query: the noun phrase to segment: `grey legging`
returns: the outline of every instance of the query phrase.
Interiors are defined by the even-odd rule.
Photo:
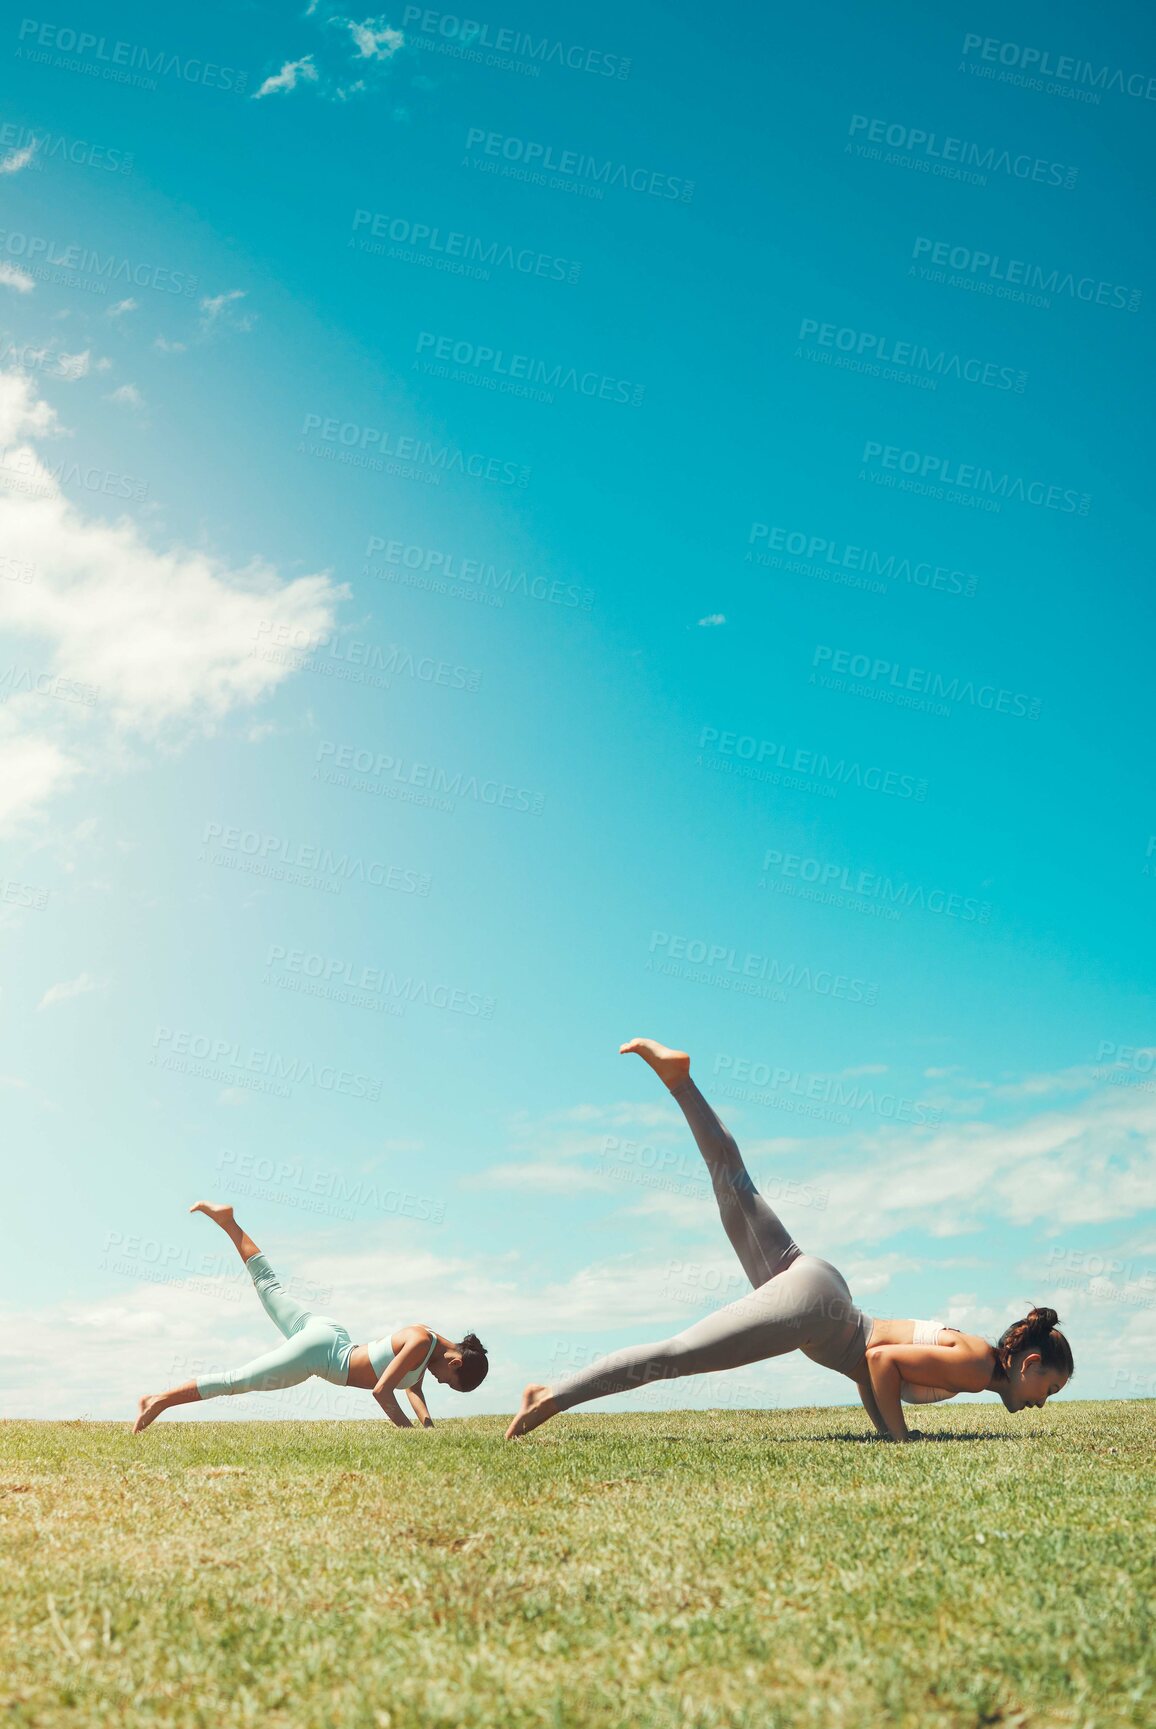
[[[561,1380],[552,1392],[558,1410],[634,1388],[652,1381],[735,1368],[797,1350],[826,1367],[854,1378],[863,1364],[871,1321],[853,1303],[845,1280],[830,1263],[801,1252],[773,1210],[756,1189],[735,1142],[689,1077],[672,1091],[689,1124],[708,1168],[724,1228],[754,1291],[661,1343],[624,1348]]]

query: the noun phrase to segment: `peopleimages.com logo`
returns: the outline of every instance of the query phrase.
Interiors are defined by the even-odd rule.
[[[632,62],[629,58],[548,37],[535,37],[523,30],[445,13],[412,3],[405,8],[402,21],[409,42],[418,47],[441,47],[442,43],[459,45],[462,52],[471,59],[501,66],[507,55],[515,62],[526,62],[535,75],[541,65],[551,65],[620,80],[628,78]],[[422,42],[423,35],[442,39],[435,43]]]
[[[748,532],[748,548],[760,548],[746,553],[746,562],[778,568],[784,558],[803,561],[801,565],[829,573],[831,580],[860,586],[872,583],[884,594],[887,581],[905,582],[911,586],[953,595],[974,596],[979,585],[976,575],[946,566],[836,540],[831,537],[754,521]]]
[[[853,114],[847,134],[856,143],[848,143],[844,150],[901,166],[910,166],[945,177],[965,179],[984,186],[988,173],[1000,173],[1007,177],[1070,190],[1076,185],[1080,170],[1070,165],[1003,148],[861,114]],[[881,147],[886,147],[892,154],[884,158]]]
[[[142,72],[149,76],[145,87],[157,88],[151,75],[172,76],[181,81],[223,91],[243,93],[248,75],[246,71],[125,41],[66,26],[24,18],[19,27],[17,40],[43,53],[17,49],[17,56],[37,62],[55,52],[58,65],[69,65],[58,56],[74,56],[75,69],[120,83],[143,83],[131,74]]]
[[[576,283],[582,273],[581,263],[531,248],[495,241],[421,221],[361,209],[355,210],[351,226],[354,234],[365,227],[369,235],[348,243],[350,247],[421,262],[453,274],[471,274],[482,280],[489,280],[491,269],[500,268],[540,279]]]
[[[558,150],[553,145],[505,134],[481,127],[472,127],[467,130],[466,151],[476,150],[482,163],[492,162],[495,168],[506,164],[542,177],[549,175],[585,188],[600,198],[603,188],[612,187],[662,199],[690,203],[694,197],[695,183],[654,170],[607,158],[598,158],[581,151],[569,149]]]
[[[858,897],[897,917],[905,909],[925,910],[969,922],[987,923],[991,915],[991,902],[938,887],[930,887],[903,879],[895,881],[889,876],[823,859],[772,849],[764,851],[760,887],[777,885],[772,879],[779,879],[787,892],[793,892],[796,883],[811,892],[803,897],[822,901],[841,902],[844,896]]]
[[[893,474],[914,483],[934,497],[975,495],[997,511],[1005,500],[1069,514],[1088,515],[1092,495],[1067,487],[1007,472],[1001,472],[977,463],[960,463],[948,455],[924,452],[869,440],[864,445],[861,459],[866,479],[884,479]]]
[[[694,937],[654,930],[650,937],[647,969],[687,977],[692,981],[716,983],[723,979],[734,990],[761,994],[750,986],[775,986],[798,989],[833,998],[872,1005],[877,1001],[879,984],[793,960],[782,959]],[[704,969],[702,975],[686,971],[684,964]]]
[[[133,155],[118,148],[11,122],[0,125],[0,143],[6,151],[32,149],[33,153],[28,166],[39,171],[50,162],[54,164],[66,162],[75,166],[83,166],[114,173],[131,174],[133,166]]]
[[[939,379],[949,379],[1022,394],[1027,382],[1027,373],[1021,369],[951,351],[939,350],[912,339],[898,339],[882,334],[804,317],[801,321],[797,339],[800,343],[813,342],[816,348],[862,364],[866,370],[885,369],[883,375],[900,379],[910,376],[919,377],[929,388],[934,388]]]
[[[960,273],[982,282],[1027,290],[1036,294],[1066,296],[1074,300],[1136,312],[1142,300],[1142,290],[1054,266],[1045,266],[1026,260],[925,236],[916,236],[910,257],[916,260],[925,259],[936,268]]]
[[[890,689],[930,697],[938,701],[957,702],[995,713],[1038,720],[1042,706],[1039,698],[1007,689],[916,666],[906,667],[885,657],[819,644],[813,651],[811,666],[863,683],[885,686]],[[810,682],[817,681],[814,670]]]
[[[1026,74],[1031,88],[1045,88],[1045,80],[1093,92],[1110,91],[1146,101],[1156,101],[1156,76],[1145,72],[1129,72],[1119,66],[1088,61],[1072,55],[1055,53],[1049,49],[1020,44],[974,33],[966,33],[962,48],[963,61],[969,71],[980,71],[985,63]]]
[[[645,392],[644,385],[554,361],[422,330],[416,339],[416,355],[487,379],[492,384],[512,387],[523,384],[543,392],[562,390],[590,398],[637,407],[641,405]]]
[[[511,783],[432,763],[410,760],[369,748],[324,740],[316,749],[314,779],[380,797],[397,796],[398,790],[415,791],[424,796],[412,801],[422,803],[444,799],[451,810],[454,800],[462,799],[495,808],[540,815],[544,808],[545,794]]]
[[[767,779],[778,785],[777,776],[787,775],[786,785],[799,776],[816,784],[829,783],[832,797],[840,786],[848,785],[922,803],[927,797],[928,783],[925,778],[856,759],[831,755],[817,748],[783,743],[704,725],[697,740],[700,752],[709,753],[696,759],[698,766],[715,766],[729,771],[733,762],[740,776]]]
[[[363,566],[362,575],[379,577],[439,593],[456,592],[494,606],[503,606],[507,596],[519,596],[563,607],[590,611],[594,602],[594,591],[580,584],[533,574],[480,557],[464,557],[459,553],[371,535],[366,546],[365,558],[384,557],[381,566]],[[0,558],[0,576],[3,572],[3,562]]]
[[[864,1083],[856,1078],[808,1074],[782,1066],[729,1054],[718,1054],[714,1061],[713,1074],[728,1083],[740,1083],[781,1097],[783,1101],[799,1101],[844,1113],[840,1120],[850,1123],[849,1111],[861,1111],[903,1123],[936,1124],[942,1120],[942,1108]],[[751,1095],[749,1102],[764,1102]]]
[[[493,1016],[494,998],[489,994],[415,975],[399,973],[387,967],[274,943],[267,949],[265,982],[278,988],[320,998],[364,1006],[367,999],[376,998],[383,1004],[406,1006],[416,1004],[489,1019]]]
[[[382,1080],[310,1058],[287,1057],[280,1053],[251,1046],[242,1041],[158,1025],[149,1066],[273,1094],[290,1098],[293,1085],[309,1085],[331,1093],[377,1102],[381,1098]]]
[[[409,465],[438,477],[450,473],[506,485],[526,486],[531,470],[525,465],[413,435],[309,412],[303,418],[301,437],[316,436],[321,442],[317,447],[298,445],[299,454],[324,453],[327,457],[379,472],[386,470],[387,461]]]
[[[348,852],[336,851],[324,844],[299,842],[283,836],[210,821],[204,824],[200,860],[247,874],[262,875],[303,886],[324,888],[328,892],[339,893],[344,883],[355,882],[378,888],[427,896],[432,882],[428,874]]]
[[[540,66],[564,66],[573,73],[593,73],[596,78],[630,78],[632,64],[621,54],[607,54],[603,48],[585,48],[577,43],[556,40],[555,36],[531,36],[523,29],[514,29],[506,24],[490,24],[474,17],[457,17],[451,12],[437,12],[421,5],[407,5],[402,21],[407,40],[416,48],[434,48],[445,53],[455,44],[461,57],[502,69],[524,63],[525,70],[537,76]],[[438,41],[423,41],[420,34],[442,38]]]
[[[101,252],[80,243],[59,241],[52,237],[29,234],[16,230],[0,229],[0,251],[9,258],[18,259],[32,274],[43,276],[46,271],[63,271],[82,280],[104,295],[112,285],[153,290],[157,292],[191,296],[197,292],[198,279],[183,272]]]

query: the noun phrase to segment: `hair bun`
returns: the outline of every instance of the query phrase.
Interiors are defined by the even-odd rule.
[[[1059,1317],[1056,1311],[1048,1306],[1041,1308],[1033,1308],[1027,1318],[1030,1324],[1033,1334],[1044,1334],[1049,1333],[1057,1326]]]
[[[464,1335],[460,1342],[462,1349],[471,1349],[479,1352],[483,1355],[486,1355],[486,1349],[476,1334],[471,1332]]]

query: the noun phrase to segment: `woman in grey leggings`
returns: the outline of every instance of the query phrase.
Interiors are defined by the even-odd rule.
[[[1072,1355],[1052,1309],[1037,1309],[1005,1330],[996,1346],[935,1321],[874,1321],[854,1304],[844,1278],[832,1264],[803,1252],[752,1182],[735,1142],[691,1080],[689,1056],[644,1038],[622,1045],[621,1052],[637,1054],[658,1074],[684,1113],[708,1168],[724,1229],[754,1290],[667,1341],[620,1350],[550,1387],[531,1383],[506,1434],[511,1440],[580,1403],[637,1388],[652,1381],[735,1368],[796,1350],[853,1381],[880,1437],[909,1441],[901,1402],[921,1403],[953,1397],[957,1392],[995,1390],[1009,1411],[1041,1406],[1073,1373]]]

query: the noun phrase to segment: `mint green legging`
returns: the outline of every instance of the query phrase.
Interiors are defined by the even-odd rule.
[[[264,1254],[259,1254],[247,1261],[247,1268],[266,1313],[284,1337],[284,1343],[235,1370],[197,1378],[200,1399],[293,1387],[314,1375],[339,1386],[347,1385],[349,1360],[354,1345],[348,1332],[333,1319],[310,1313],[285,1291]]]

